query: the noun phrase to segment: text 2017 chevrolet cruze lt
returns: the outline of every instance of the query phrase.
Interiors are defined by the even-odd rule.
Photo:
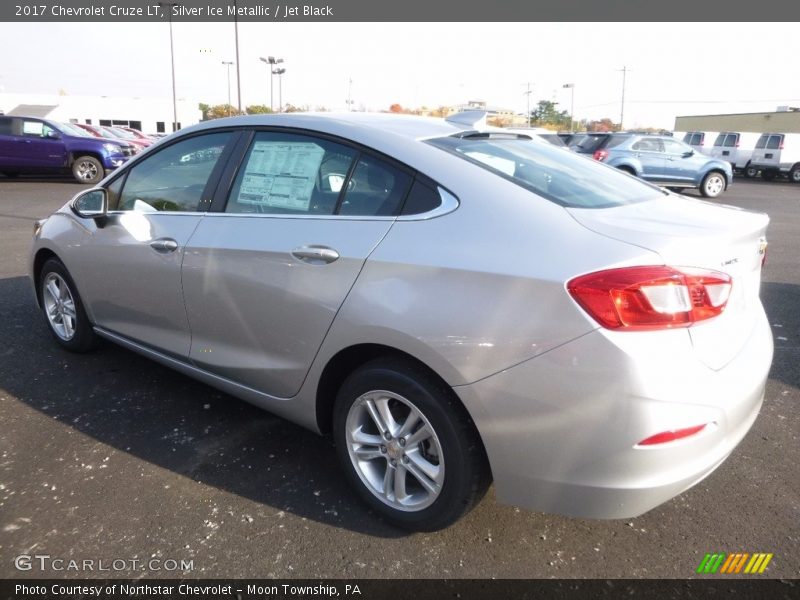
[[[38,302],[57,342],[69,350],[85,351],[103,337],[315,431],[331,432],[345,475],[368,504],[395,524],[430,531],[451,524],[479,500],[493,478],[500,502],[594,519],[636,516],[679,494],[712,472],[742,439],[759,413],[772,354],[772,338],[758,294],[768,216],[680,197],[602,165],[523,136],[475,126],[468,114],[449,120],[350,113],[242,117],[200,124],[156,143],[94,188],[81,194],[36,227],[30,266]]]

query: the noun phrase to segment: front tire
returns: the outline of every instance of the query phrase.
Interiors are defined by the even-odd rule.
[[[796,183],[800,184],[800,164],[793,167],[789,175],[789,179],[792,183]]]
[[[91,156],[81,156],[74,161],[72,167],[72,173],[74,177],[78,182],[88,184],[95,184],[102,180],[104,176],[104,170],[103,166],[99,160]]]
[[[348,377],[337,394],[333,417],[333,435],[339,460],[349,482],[368,505],[394,525],[414,531],[433,531],[447,527],[467,512],[482,498],[490,482],[489,470],[482,444],[472,421],[450,388],[419,366],[401,359],[388,358],[373,360],[359,368]]]
[[[726,186],[725,176],[718,171],[710,171],[703,179],[700,188],[701,193],[704,197],[711,198],[716,198],[725,190]]]
[[[42,268],[39,278],[39,295],[42,311],[51,334],[62,347],[71,352],[86,352],[95,348],[99,341],[88,318],[76,287],[66,268],[60,260],[52,258],[46,261]]]

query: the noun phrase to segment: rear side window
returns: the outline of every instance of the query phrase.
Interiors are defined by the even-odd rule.
[[[119,200],[118,210],[150,212],[159,211],[197,211],[206,186],[231,135],[228,131],[192,137],[173,144],[135,164],[128,172]]]
[[[396,215],[411,183],[411,177],[399,169],[371,156],[362,155],[354,171],[347,184],[347,188],[339,210],[337,214],[351,216],[389,216]]]
[[[783,140],[783,135],[771,135],[767,143],[767,149],[779,149],[781,144]]]
[[[439,207],[442,202],[441,196],[436,188],[418,179],[414,183],[407,197],[401,213],[403,215],[413,215],[425,213],[433,210]]]
[[[755,147],[758,149],[762,149],[766,148],[767,141],[769,137],[768,135],[761,135],[757,142]]]
[[[631,147],[632,150],[652,152],[658,152],[662,151],[661,142],[655,139],[644,138],[635,142]]]
[[[275,132],[258,132],[239,170],[226,207],[226,212],[238,213],[306,215],[333,215],[349,174],[358,154],[356,150],[334,142],[310,136]]]
[[[640,202],[662,196],[664,192],[655,187],[636,179],[608,166],[567,153],[549,144],[533,144],[520,139],[493,138],[482,135],[469,137],[454,136],[428,140],[427,143],[452,153],[472,163],[562,206],[584,208],[604,208]]]
[[[0,118],[0,135],[12,135],[12,123],[11,119],[6,119]]]

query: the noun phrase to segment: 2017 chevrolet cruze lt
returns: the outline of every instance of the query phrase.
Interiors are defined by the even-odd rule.
[[[159,141],[91,190],[82,193],[36,227],[30,265],[36,297],[56,341],[67,350],[86,351],[103,337],[313,430],[331,433],[346,477],[371,508],[407,529],[432,530],[451,524],[479,500],[493,478],[499,501],[539,510],[592,518],[619,518],[640,515],[696,484],[725,460],[753,423],[760,408],[772,355],[772,338],[758,294],[768,216],[677,196],[615,170],[519,135],[477,126],[469,113],[448,119],[352,114],[254,116],[206,122]]]

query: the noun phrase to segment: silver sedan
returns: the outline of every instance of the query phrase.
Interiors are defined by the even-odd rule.
[[[591,518],[628,518],[649,510],[707,477],[745,436],[759,412],[772,356],[772,338],[758,294],[768,216],[681,197],[526,136],[485,127],[480,115],[460,114],[447,120],[389,115],[327,113],[242,117],[204,123],[163,139],[37,225],[29,264],[36,298],[56,342],[70,351],[88,351],[102,337],[315,431],[331,433],[345,475],[366,503],[393,523],[413,530],[435,530],[451,524],[479,501],[493,478],[499,501],[538,510]]]

